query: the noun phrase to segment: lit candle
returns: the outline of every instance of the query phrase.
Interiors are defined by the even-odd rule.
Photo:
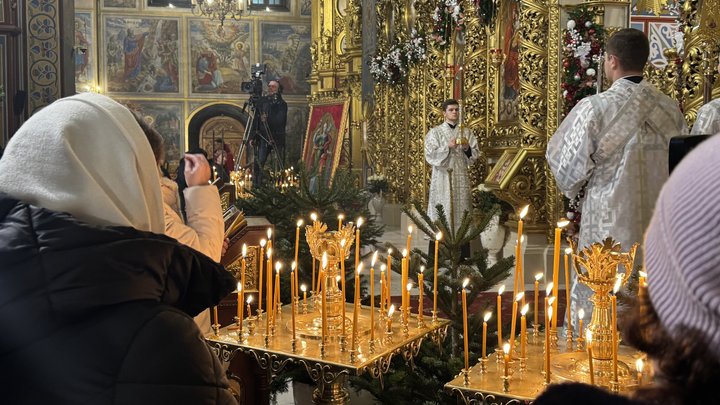
[[[295,299],[291,299],[291,303],[292,323],[292,339],[295,340],[296,338],[296,330],[295,319],[296,313],[295,315],[296,308],[295,303]],[[296,270],[294,268],[291,273],[291,291],[294,291],[296,286],[295,285],[295,274]]]
[[[408,282],[408,283],[406,287],[407,299],[407,308],[404,312],[404,321],[407,326],[410,309],[410,293],[412,286],[412,282]]]
[[[505,289],[505,285],[501,285],[498,291],[497,302],[497,313],[498,321],[497,319],[498,339],[498,348],[502,347],[502,295]]]
[[[392,316],[395,310],[395,308],[394,304],[392,304],[389,309],[387,316],[387,331],[388,333],[392,332]]]
[[[578,312],[579,324],[578,333],[578,337],[583,336],[583,327],[584,309],[582,308],[580,308]]]
[[[375,328],[374,319],[374,268],[377,258],[378,253],[379,252],[375,251],[372,256],[370,274],[370,301],[371,305],[370,310],[370,325],[371,333],[370,338],[372,342],[375,338],[374,333]]]
[[[406,246],[406,249],[408,253],[409,255],[411,251],[411,242],[413,229],[412,225],[409,225],[407,229],[408,230],[408,234]]]
[[[542,280],[543,274],[538,272],[535,276],[534,289],[534,322],[533,326],[538,329],[539,325],[539,312],[538,314],[539,308],[539,282],[541,278]]]
[[[404,249],[402,253],[401,270],[401,284],[403,287],[407,285],[408,281],[408,250]],[[402,293],[401,306],[402,313],[405,314],[409,305],[409,295],[403,289]],[[405,318],[402,319],[405,320]]]
[[[636,361],[637,378],[637,382],[638,386],[642,386],[642,376],[644,365],[643,359],[639,357]]]
[[[421,323],[423,319],[423,297],[424,281],[424,277],[423,273],[425,269],[425,266],[420,266],[420,271],[418,274],[419,301],[418,304],[418,319]]]
[[[588,329],[586,332],[586,342],[589,364],[589,368],[590,384],[595,385],[594,376],[593,358],[592,349],[592,331]]]
[[[469,362],[468,339],[467,313],[467,303],[466,294],[467,296],[466,288],[469,283],[469,278],[465,278],[462,285],[462,289],[461,293],[462,297],[463,324],[464,351],[465,371],[469,371]]]
[[[486,350],[487,328],[487,323],[491,317],[492,313],[493,312],[486,312],[484,315],[483,327],[482,346],[482,357],[484,360],[487,356]]]
[[[251,305],[253,298],[253,296],[251,295],[249,295],[246,301],[247,305],[247,310],[249,318],[250,317],[252,316]]]
[[[345,259],[345,250],[346,240],[342,239],[340,243],[340,252],[341,274],[341,286],[342,308],[342,335],[345,336],[346,330],[346,285]]]
[[[561,237],[562,228],[568,225],[570,221],[564,220],[557,222],[557,226],[555,229],[554,252],[553,265],[553,282],[556,287],[555,294],[556,298],[558,296],[559,276],[559,268]],[[557,299],[553,305],[553,311],[556,315],[558,312],[558,301]],[[553,320],[553,328],[557,328],[557,323],[558,315]]]
[[[355,258],[355,268],[357,268],[359,264],[360,252],[361,247],[360,244],[360,229],[364,221],[362,217],[359,217],[356,221],[356,225]]]
[[[258,275],[259,273],[258,282],[259,287],[258,296],[258,313],[262,312],[263,288],[263,282],[264,266],[263,268],[264,260],[264,248],[266,244],[266,240],[261,238],[260,245],[260,252],[258,257],[259,265],[259,270]]]
[[[511,344],[506,342],[503,346],[504,358],[504,376],[508,378],[508,375],[510,355]]]
[[[434,264],[434,274],[433,287],[434,291],[433,302],[433,314],[437,314],[437,302],[438,280],[438,252],[439,242],[442,238],[442,232],[438,232],[435,236]]]
[[[305,307],[307,304],[307,286],[304,284],[302,284],[300,288],[303,293],[303,303]]]
[[[521,254],[522,244],[523,222],[523,218],[526,216],[529,209],[529,205],[525,205],[519,214],[518,227],[516,247],[516,269],[514,281],[514,285],[513,296],[517,296],[519,289],[520,280],[522,269],[522,258]]]
[[[274,295],[275,297],[273,305],[273,325],[275,325],[276,317],[277,312],[280,307],[280,277],[279,275],[282,264],[278,261],[275,266],[276,274],[275,280]]]
[[[549,385],[551,376],[550,365],[550,331],[548,326],[552,320],[552,307],[548,305],[546,308],[546,314],[545,325],[546,323],[545,332],[545,372],[546,370],[545,379],[545,383]],[[548,299],[546,296],[546,303]]]
[[[379,310],[384,312],[386,296],[385,293],[385,285],[386,287],[385,275],[386,265],[382,263],[381,268],[381,277],[380,281],[381,287],[381,294],[379,306]]]
[[[567,325],[566,325],[568,336],[572,337],[571,321],[570,292],[571,289],[569,267],[569,255],[573,253],[571,248],[566,248],[565,251],[564,261],[565,269],[566,293],[566,303],[567,321]]]
[[[391,276],[392,272],[391,268],[392,264],[392,250],[390,247],[387,252],[387,302],[388,308],[391,304]]]
[[[344,215],[343,214],[339,214],[337,218],[338,218],[338,231],[342,229],[342,224],[344,217]]]
[[[300,234],[300,229],[303,224],[303,220],[299,219],[296,224],[296,235],[295,248],[294,261],[297,265],[298,261],[299,243]],[[297,292],[299,278],[298,280],[298,273],[296,270],[295,275],[295,285],[296,289],[294,292],[295,296],[298,296],[298,290]]]
[[[316,279],[315,275],[316,267],[316,260],[314,256],[313,255],[312,262],[312,270],[311,289],[314,289],[316,284]],[[313,212],[310,215],[311,220],[313,221],[313,225],[315,225],[315,221],[316,223],[318,218],[317,214]]]
[[[322,329],[321,334],[322,332],[321,340],[324,345],[326,341],[327,329],[327,292],[326,283],[320,280],[322,285],[321,296],[321,325]],[[319,274],[317,278],[321,279],[324,277]]]
[[[354,352],[356,348],[356,344],[358,333],[358,317],[359,311],[360,289],[360,273],[362,269],[362,263],[360,263],[357,268],[355,276],[355,286],[354,305],[353,322],[352,335],[351,350]]]
[[[269,318],[273,316],[273,291],[272,268],[272,248],[270,247],[270,243],[268,240],[268,247],[266,253],[267,258],[266,267],[266,308],[268,320],[269,321],[271,320]]]
[[[237,309],[238,325],[239,329],[238,336],[240,337],[242,336],[243,314],[243,300],[242,283],[238,281],[237,286]]]
[[[244,290],[245,286],[246,272],[246,268],[247,244],[243,243],[242,247],[242,251],[241,272],[241,281],[240,283]],[[248,315],[251,316],[250,312]],[[243,295],[244,297],[244,292]]]
[[[294,282],[294,288],[291,288],[291,300],[294,300],[299,298],[298,288],[297,269],[297,264],[294,260],[291,264],[291,276],[293,277],[292,281]]]
[[[521,352],[521,358],[526,358],[526,314],[529,309],[529,304],[525,304],[521,310],[521,334],[520,338]]]
[[[611,322],[612,324],[612,348],[613,370],[613,380],[616,384],[618,381],[618,346],[617,317],[617,294],[623,281],[620,274],[617,275],[621,277],[617,277],[613,290],[613,295],[611,296],[612,314]]]
[[[516,326],[517,317],[516,317],[518,310],[518,304],[524,295],[525,293],[521,292],[515,297],[512,308],[511,327],[510,342],[511,350],[515,350],[514,349]]]
[[[644,302],[644,298],[647,290],[647,284],[646,280],[648,275],[643,271],[639,271],[638,288],[638,296],[639,308],[641,317],[645,315]]]

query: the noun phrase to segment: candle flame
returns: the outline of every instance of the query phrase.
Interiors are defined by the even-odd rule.
[[[582,308],[580,308],[578,312],[578,315],[579,319],[583,319],[585,314],[584,309]]]
[[[586,342],[588,345],[592,344],[592,339],[593,335],[591,330],[589,329],[587,329],[586,332]]]
[[[279,261],[277,261],[275,265],[276,272],[279,273],[279,272],[282,267],[282,263]]]
[[[499,289],[498,290],[498,295],[502,295],[504,293],[505,289],[505,285],[501,285]]]
[[[356,221],[357,224],[357,228],[360,228],[362,225],[364,221],[365,220],[361,217],[357,217],[359,218]]]
[[[469,278],[465,278],[462,285],[462,288],[465,289],[469,283]]]
[[[326,269],[328,264],[327,252],[323,252],[322,259],[321,258],[322,268],[325,269]]]
[[[435,238],[437,241],[441,240],[443,235],[442,232],[438,232],[435,236]]]
[[[359,276],[363,267],[364,263],[362,262],[360,262],[357,267],[357,271],[356,269],[358,276]]]
[[[408,282],[407,286],[406,287],[407,291],[410,291],[412,288],[412,282]]]
[[[623,281],[621,277],[617,277],[613,289],[613,293],[616,294],[619,290],[622,284],[622,280]],[[618,276],[620,276],[619,274]]]
[[[386,264],[382,264],[380,268],[381,268],[381,272],[387,271],[386,270],[387,268]]]
[[[553,305],[555,301],[556,297],[552,296],[554,297],[550,297],[548,301],[549,305]]]
[[[554,307],[550,306],[548,308],[548,320],[551,320],[553,315],[553,308]]]
[[[403,249],[402,254],[402,255],[404,258],[407,257],[408,252],[407,249]]]
[[[639,275],[640,277],[647,278],[647,273],[644,271],[639,271]]]
[[[515,300],[516,301],[520,302],[524,296],[524,292],[520,292],[516,295]]]
[[[642,358],[638,358],[636,361],[636,368],[637,372],[641,374],[643,372],[644,364],[644,363]]]
[[[272,236],[272,228],[268,228],[267,231],[268,240],[270,240]]]
[[[520,219],[520,220],[524,219],[524,218],[527,214],[529,209],[529,205],[525,205],[527,206],[523,207],[519,215]]]
[[[521,310],[521,315],[524,316],[526,315],[529,309],[529,305],[530,304],[526,303]]]
[[[552,292],[554,287],[554,283],[552,282],[551,282],[547,284],[546,290],[546,294],[547,296],[551,295]]]
[[[302,292],[306,292],[307,290],[307,286],[304,284],[302,284],[300,288]]]
[[[299,219],[296,224],[296,225],[298,228],[302,226],[304,222],[303,219]]]
[[[413,226],[412,225],[408,225],[407,229],[409,234],[412,234],[413,230]]]
[[[292,260],[294,261],[291,264],[291,270],[294,271],[296,269],[297,265],[296,261]]]
[[[340,282],[341,278],[340,274],[339,276],[338,274],[336,277],[336,282]]]
[[[261,239],[260,244],[260,246],[264,248],[266,244],[267,243],[265,239]]]
[[[571,222],[565,219],[557,222],[557,227],[559,228],[563,228],[567,226],[567,225]]]
[[[346,240],[344,239],[343,238],[340,242],[341,247],[344,248],[346,244]]]
[[[392,304],[389,309],[388,313],[388,317],[391,317],[395,311],[395,306],[396,305]]]
[[[344,220],[345,217],[344,214],[339,214],[338,216],[338,220]]]
[[[425,268],[425,267],[426,266],[422,265],[421,264],[419,273],[422,274],[424,272]]]
[[[246,243],[243,243],[242,248],[242,257],[245,258],[247,254],[247,247]]]
[[[272,255],[272,249],[273,248],[269,247],[266,252],[266,255],[268,259],[270,259]]]
[[[503,352],[507,355],[509,354],[510,350],[510,345],[509,343],[505,343],[503,346]]]
[[[242,292],[242,284],[243,283],[239,282],[237,284],[237,291],[238,293]]]
[[[388,254],[388,256],[392,254],[393,251],[392,248],[388,248],[387,252]]]
[[[310,214],[310,218],[311,218],[313,222],[317,221],[318,217],[316,213],[314,213],[314,212]]]
[[[568,247],[568,248],[565,249],[565,254],[568,255],[572,254],[573,252],[573,250],[572,249]]]
[[[251,295],[247,298],[246,302],[248,305],[252,303],[251,302],[253,301],[253,296]]]
[[[542,279],[543,275],[543,273],[537,273],[535,276],[535,280],[538,281]]]
[[[376,250],[373,254],[371,262],[371,267],[374,267],[377,260],[378,253]]]
[[[484,315],[484,322],[488,322],[492,315],[492,312],[486,312]]]

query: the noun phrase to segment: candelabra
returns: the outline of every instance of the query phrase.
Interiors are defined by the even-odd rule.
[[[221,30],[226,18],[229,17],[236,21],[239,21],[243,15],[246,15],[246,5],[244,1],[232,0],[192,0],[191,7],[193,15],[206,16],[212,21],[218,20]]]

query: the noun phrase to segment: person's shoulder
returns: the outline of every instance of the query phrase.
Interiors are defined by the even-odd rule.
[[[568,405],[581,403],[585,405],[642,405],[642,403],[634,401],[626,397],[614,394],[602,389],[590,385],[578,383],[567,383],[549,386],[533,403],[535,405]]]

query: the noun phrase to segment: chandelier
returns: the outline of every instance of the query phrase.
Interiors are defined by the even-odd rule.
[[[245,0],[192,0],[191,4],[192,8],[192,14],[200,16],[207,16],[212,21],[218,20],[221,30],[226,18],[231,18],[237,22],[246,12],[246,5]]]

